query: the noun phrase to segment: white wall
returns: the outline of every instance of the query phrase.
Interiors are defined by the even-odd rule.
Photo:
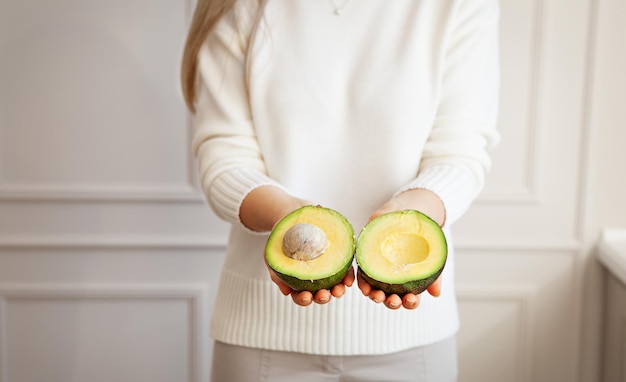
[[[226,227],[210,214],[200,193],[189,148],[189,128],[178,85],[178,65],[191,1],[147,0],[57,0],[7,1],[0,2],[0,382],[59,381],[207,381],[211,348],[207,327],[224,248]],[[482,197],[455,229],[458,245],[458,287],[463,325],[459,338],[461,381],[599,381],[603,274],[593,260],[595,239],[602,226],[624,226],[626,182],[620,165],[626,162],[620,141],[624,140],[624,49],[616,37],[626,35],[621,17],[626,6],[617,0],[502,0],[502,105],[500,123],[503,141],[494,153],[494,167]]]

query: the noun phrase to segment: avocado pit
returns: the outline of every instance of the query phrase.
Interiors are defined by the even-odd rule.
[[[355,239],[354,229],[348,220],[337,211],[320,206],[308,205],[293,211],[276,224],[266,241],[265,254],[267,265],[272,269],[276,276],[295,291],[309,291],[314,292],[324,289],[330,290],[336,285],[341,283],[351,266],[354,258]]]
[[[326,250],[329,244],[328,239],[322,229],[312,224],[305,223],[301,223],[293,226],[287,230],[283,238],[282,249],[285,255],[293,259],[301,261],[310,261],[322,255]]]

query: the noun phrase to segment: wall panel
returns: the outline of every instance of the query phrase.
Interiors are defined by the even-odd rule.
[[[142,0],[82,1],[8,0],[0,4],[0,382],[40,380],[42,372],[63,381],[82,380],[111,363],[131,359],[125,370],[115,370],[115,380],[151,380],[208,381],[211,344],[207,333],[228,227],[211,214],[199,189],[189,145],[190,128],[178,84],[178,65],[192,1]],[[479,201],[453,229],[457,245],[457,282],[462,320],[459,342],[461,381],[569,382],[578,380],[580,283],[577,272],[581,266],[580,203],[584,177],[582,139],[586,134],[587,86],[591,0],[502,0],[501,46],[502,78],[500,129],[503,139],[493,154],[493,167]],[[39,371],[28,367],[32,360],[44,365]],[[75,351],[55,353],[56,346]],[[145,366],[157,362],[153,371]]]
[[[534,317],[532,316],[533,302],[532,291],[524,288],[505,290],[494,288],[475,288],[463,288],[460,293],[460,312],[462,319],[462,329],[458,338],[460,381],[529,381],[533,367],[532,362],[533,343],[532,338]]]
[[[578,231],[580,163],[580,141],[583,130],[586,77],[586,58],[589,21],[588,2],[546,1],[539,2],[511,0],[502,0],[501,39],[502,87],[499,126],[503,139],[493,154],[493,170],[488,177],[486,187],[478,202],[458,224],[456,231],[459,244],[475,247],[486,246],[527,246],[571,248],[580,240]]]
[[[86,285],[72,286],[58,284],[42,285],[0,285],[2,305],[0,312],[0,327],[2,331],[2,356],[0,360],[3,381],[111,381],[198,381],[203,379],[205,330],[202,322],[206,321],[202,304],[206,304],[206,292],[201,287],[159,286]]]
[[[191,175],[184,107],[180,102],[176,73],[173,69],[177,67],[182,35],[185,25],[184,5],[178,2],[134,0],[130,1],[89,1],[64,0],[53,3],[43,1],[25,2],[4,2],[0,7],[0,105],[2,139],[0,143],[0,196],[41,197],[58,197],[65,194],[70,198],[87,194],[154,194],[189,193]]]

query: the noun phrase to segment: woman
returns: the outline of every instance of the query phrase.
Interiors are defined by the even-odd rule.
[[[213,211],[232,225],[210,333],[216,341],[212,372],[214,381],[452,381],[456,379],[455,335],[459,326],[454,284],[454,252],[449,227],[465,212],[480,191],[491,162],[487,151],[497,142],[496,122],[498,89],[498,0],[374,0],[337,3],[325,0],[200,0],[194,14],[184,53],[182,71],[183,92],[194,119],[193,149],[198,159],[203,189]],[[425,213],[442,226],[450,246],[447,264],[441,277],[422,295],[386,295],[359,278],[358,288],[349,288],[355,280],[353,268],[339,285],[314,293],[293,291],[265,267],[263,253],[268,233],[284,215],[309,203],[331,208],[346,216],[357,232],[372,218],[387,212],[411,209]]]

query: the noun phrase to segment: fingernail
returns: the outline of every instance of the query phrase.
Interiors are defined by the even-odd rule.
[[[322,297],[324,298],[320,298],[319,301],[322,303],[328,302],[331,299],[328,297]]]
[[[392,308],[398,308],[399,306],[400,305],[394,302],[391,302],[390,304],[389,302],[389,306]]]

